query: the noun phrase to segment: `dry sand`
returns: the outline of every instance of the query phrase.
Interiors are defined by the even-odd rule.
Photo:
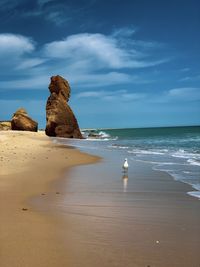
[[[126,267],[200,267],[200,201],[186,194],[193,189],[185,184],[174,181],[167,173],[154,171],[146,164],[134,161],[133,172],[129,171],[128,191],[123,193],[122,178],[118,172],[118,161],[115,154],[108,159],[103,153],[104,160],[97,164],[68,169],[72,166],[96,162],[99,158],[82,153],[71,147],[67,148],[53,143],[41,132],[37,133],[19,132],[0,132],[0,263],[0,267]],[[67,167],[67,177],[64,176]]]
[[[65,266],[65,248],[59,238],[59,219],[55,217],[48,218],[48,216],[36,211],[28,204],[27,200],[36,195],[46,195],[50,190],[53,195],[60,192],[54,192],[52,187],[50,186],[52,181],[61,176],[66,169],[72,166],[95,162],[98,158],[82,153],[71,147],[68,148],[52,143],[48,137],[42,132],[35,133],[29,132],[12,131],[4,132],[0,132],[0,227],[0,267],[27,267],[38,266],[47,267],[56,266],[60,267]]]

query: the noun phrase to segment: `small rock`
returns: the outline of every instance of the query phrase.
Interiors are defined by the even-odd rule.
[[[29,209],[25,208],[22,208],[23,211],[27,211]]]
[[[38,123],[31,119],[28,115],[25,109],[21,108],[14,113],[11,122],[11,129],[14,130],[32,131],[37,132],[38,127]]]

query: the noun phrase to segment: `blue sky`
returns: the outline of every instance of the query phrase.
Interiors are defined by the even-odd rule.
[[[14,0],[1,0],[0,5],[0,120],[10,119],[17,108],[24,107],[33,118],[39,122],[39,128],[45,127],[45,107],[47,98],[49,94],[48,87],[50,76],[59,74],[68,80],[71,86],[72,94],[69,102],[82,128],[89,127],[141,127],[181,125],[200,125],[200,1],[196,0],[151,1],[145,0],[86,0],[67,1],[61,0]]]

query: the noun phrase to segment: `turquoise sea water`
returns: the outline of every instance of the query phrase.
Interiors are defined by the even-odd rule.
[[[74,145],[80,148],[89,148],[93,150],[97,150],[96,155],[100,150],[115,151],[128,158],[129,162],[136,161],[146,162],[152,165],[152,169],[164,171],[170,174],[174,179],[191,185],[195,190],[188,193],[191,195],[200,198],[200,126],[193,126],[189,127],[173,127],[151,128],[146,128],[110,129],[96,129],[96,133],[100,133],[100,138],[87,138],[86,140],[76,141]]]
[[[164,127],[162,128],[127,129],[119,129],[107,130],[106,132],[112,136],[112,137],[117,136],[117,143],[111,146],[121,149],[126,149],[129,154],[135,155],[136,160],[151,162],[154,169],[166,171],[176,179],[189,184],[195,189],[199,191],[189,193],[200,198],[200,127]]]
[[[62,193],[54,198],[46,204],[53,210],[66,214],[66,226],[66,238],[69,242],[70,251],[81,256],[71,258],[72,266],[82,266],[82,261],[87,266],[171,266],[189,266],[192,259],[198,266],[199,260],[199,238],[197,238],[199,232],[200,168],[200,127],[178,127],[176,128],[127,129],[98,129],[90,135],[90,137],[84,140],[60,138],[54,138],[55,142],[59,142],[66,145],[70,144],[85,152],[101,156],[102,160],[98,163],[76,167],[68,171],[65,179],[58,183],[56,189]],[[128,173],[121,170],[125,158],[128,158],[129,166]],[[173,179],[192,185],[193,187],[185,187],[173,182]],[[193,197],[184,196],[186,188]],[[41,196],[39,206],[43,203],[45,197]],[[164,175],[160,170],[168,173],[172,176]]]

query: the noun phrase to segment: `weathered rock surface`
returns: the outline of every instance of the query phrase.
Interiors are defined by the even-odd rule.
[[[8,130],[11,130],[11,121],[0,121],[0,130],[6,130],[4,131]]]
[[[45,131],[48,136],[53,136],[71,138],[83,138],[79,128],[78,123],[73,112],[70,107],[67,103],[69,101],[71,90],[68,82],[63,78],[58,75],[51,77],[51,82],[49,86],[49,90],[51,94],[47,100],[46,109],[46,120],[47,122]]]
[[[38,123],[33,120],[33,119],[29,117],[25,109],[21,108],[14,113],[11,122],[11,129],[14,130],[31,131],[37,132],[38,128]]]

